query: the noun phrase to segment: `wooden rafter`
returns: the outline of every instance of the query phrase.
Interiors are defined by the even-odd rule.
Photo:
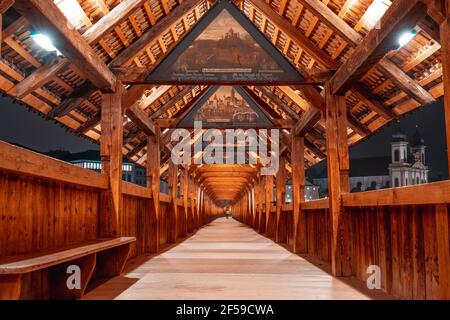
[[[17,0],[14,5],[17,10],[39,30],[51,37],[55,45],[64,55],[68,59],[80,68],[92,83],[98,88],[107,92],[111,92],[115,90],[116,77],[112,72],[100,59],[79,33],[75,29],[70,29],[67,19],[52,0]]]
[[[390,6],[380,21],[380,28],[372,29],[354,51],[348,59],[339,69],[330,81],[332,94],[344,93],[350,89],[351,84],[357,81],[379,61],[383,58],[388,51],[398,47],[397,41],[400,32],[414,28],[426,13],[426,6],[418,0],[398,0]]]
[[[315,43],[308,38],[298,29],[291,24],[285,19],[272,9],[272,7],[262,0],[250,0],[251,3],[263,14],[268,16],[273,23],[292,39],[299,44],[301,48],[317,61],[324,66],[329,69],[337,69],[339,66],[337,62],[336,62],[323,51],[315,45]]]
[[[171,11],[170,15],[165,16],[158,24],[151,28],[145,33],[136,41],[123,51],[115,58],[111,64],[112,66],[119,67],[129,64],[132,59],[137,55],[144,50],[151,43],[155,41],[174,24],[181,19],[182,19],[185,14],[190,11],[204,0],[186,0]]]

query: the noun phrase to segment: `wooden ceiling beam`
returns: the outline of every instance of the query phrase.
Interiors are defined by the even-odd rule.
[[[83,37],[88,43],[93,44],[97,42],[102,38],[109,32],[118,24],[125,20],[138,8],[147,0],[125,0],[121,2],[108,13],[104,16],[84,33]]]
[[[85,133],[94,128],[100,123],[101,119],[101,112],[97,112],[96,114],[84,123],[78,128],[75,131],[75,133],[80,134]]]
[[[46,83],[50,77],[54,75],[66,65],[68,61],[65,58],[58,58],[52,59],[45,64],[37,69],[26,78],[10,89],[7,93],[20,99],[21,99]]]
[[[167,103],[162,106],[151,115],[151,119],[156,119],[165,113],[173,107],[179,101],[185,96],[191,92],[193,88],[192,86],[186,86],[180,91],[172,98]]]
[[[95,52],[79,33],[76,29],[71,29],[69,23],[64,15],[52,0],[16,0],[14,6],[17,11],[21,14],[38,30],[49,36],[54,44],[63,55],[70,61],[78,67],[95,86],[105,92],[114,92],[115,88],[116,78],[112,72],[103,62]]]
[[[434,102],[435,98],[418,83],[411,78],[398,67],[393,63],[386,58],[384,58],[378,63],[377,67],[385,74],[402,90],[417,101],[422,104],[428,104]]]
[[[361,123],[357,120],[348,112],[347,113],[347,123],[348,127],[361,136],[364,137],[372,133],[370,129],[365,125]]]
[[[14,3],[14,0],[1,0],[0,3],[0,14],[4,14]]]
[[[331,94],[343,94],[350,89],[351,85],[360,79],[365,74],[390,51],[398,47],[398,40],[399,34],[403,31],[413,29],[417,24],[426,14],[426,5],[418,0],[398,0],[391,5],[383,16],[380,21],[380,28],[376,28],[372,29],[359,45],[355,49],[347,60],[330,80]]]
[[[52,109],[47,115],[50,117],[61,117],[67,114],[78,107],[83,101],[89,98],[96,90],[89,81],[85,81],[82,85],[75,89],[76,90],[63,100],[61,104]]]
[[[277,96],[268,88],[264,86],[260,86],[262,87],[256,87],[261,90],[263,94],[279,107],[291,118],[294,120],[297,120],[301,117],[296,112]]]
[[[130,159],[136,155],[146,147],[147,143],[147,141],[145,140],[143,141],[142,141],[137,145],[130,151],[126,154],[126,157]]]
[[[303,95],[305,99],[310,105],[311,106],[321,111],[321,112],[325,112],[326,110],[326,103],[324,98],[318,90],[313,86],[297,86],[297,88]]]
[[[186,0],[175,8],[167,15],[163,18],[154,26],[147,31],[136,41],[123,51],[111,62],[111,66],[116,67],[121,67],[130,64],[134,57],[143,51],[147,46],[155,41],[160,37],[185,15],[197,6],[197,5],[204,0]],[[154,65],[154,66],[158,64],[160,60],[158,60]]]
[[[307,133],[320,121],[321,117],[321,113],[318,109],[314,108],[309,108],[303,115],[294,128],[293,131],[294,136],[303,136]]]
[[[315,60],[320,64],[324,66],[329,69],[334,69],[334,70],[339,68],[339,63],[335,61],[327,54],[323,51],[311,40],[301,31],[290,23],[288,20],[281,16],[267,3],[263,0],[249,0],[252,5],[259,10],[262,14],[267,16],[275,25],[303,49],[307,53]]]
[[[366,104],[370,109],[378,114],[387,120],[390,120],[397,117],[394,111],[387,107],[383,105],[373,93],[363,83],[357,83],[352,87],[352,91],[355,96]]]
[[[154,85],[146,84],[141,84],[137,85],[134,85],[129,88],[126,92],[124,92],[122,99],[122,108],[125,110],[132,106],[137,101],[142,98],[145,91],[150,89],[154,87]]]
[[[126,114],[130,119],[134,123],[148,135],[152,136],[156,134],[156,129],[155,125],[149,118],[148,114],[140,108],[137,102],[134,104],[126,110]]]
[[[248,165],[227,165],[223,164],[225,165],[220,165],[204,166],[197,168],[198,173],[199,172],[218,172],[216,171],[223,172],[249,172],[256,173],[259,171],[255,166],[255,168]]]
[[[320,1],[314,0],[299,0],[300,3],[317,17],[325,24],[347,42],[354,46],[359,44],[363,37],[330,9],[327,5]]]
[[[314,154],[321,159],[325,159],[326,158],[326,154],[325,154],[313,143],[308,139],[306,137],[304,140],[305,147],[311,151]]]

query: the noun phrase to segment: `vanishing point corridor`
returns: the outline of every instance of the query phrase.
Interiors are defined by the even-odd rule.
[[[333,277],[299,256],[292,253],[248,227],[233,219],[218,218],[178,245],[149,259],[145,262],[132,260],[122,275],[112,279],[86,294],[85,299],[179,299],[183,300],[206,299],[358,299],[369,299],[366,295],[355,289],[341,280]]]

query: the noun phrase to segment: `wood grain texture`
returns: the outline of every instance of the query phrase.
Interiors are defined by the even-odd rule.
[[[219,218],[207,226],[199,230],[195,235],[173,248],[149,260],[137,260],[128,266],[124,274],[103,284],[87,294],[85,299],[218,299],[366,299],[370,297],[340,280],[333,277],[299,256],[293,254],[271,241],[232,219]]]

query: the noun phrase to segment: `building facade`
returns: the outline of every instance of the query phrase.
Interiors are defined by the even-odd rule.
[[[394,187],[398,187],[428,183],[429,179],[429,170],[426,164],[426,148],[424,140],[417,129],[410,141],[404,132],[399,129],[392,135],[390,156],[351,159],[349,176],[350,192],[358,192],[374,190]],[[326,197],[328,194],[328,181],[326,171],[326,165],[322,165],[318,170],[315,170],[310,178],[312,182],[320,188],[320,197]]]
[[[428,183],[428,168],[425,162],[425,151],[426,147],[422,137],[417,129],[409,146],[408,136],[400,130],[393,134],[393,140],[391,143],[391,151],[392,160],[389,169],[390,180],[393,187],[397,187]]]
[[[125,162],[122,165],[122,179],[125,181],[136,184],[142,186],[146,187],[146,173],[145,169],[133,163]],[[78,160],[73,160],[69,162],[83,168],[89,169],[100,172],[102,167],[101,161],[97,160],[87,160],[82,159]]]

